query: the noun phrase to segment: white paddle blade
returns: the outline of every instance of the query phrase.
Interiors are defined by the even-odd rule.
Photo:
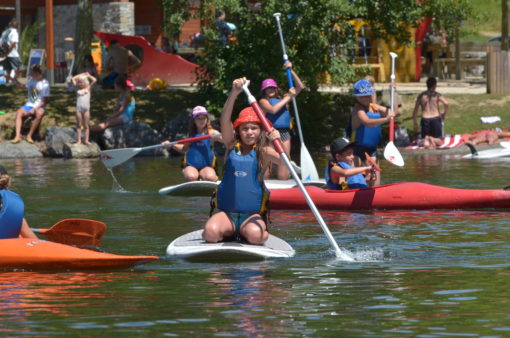
[[[105,166],[108,168],[111,168],[123,163],[131,158],[141,151],[142,148],[126,148],[122,149],[115,149],[103,151],[100,152],[100,158]]]
[[[504,148],[510,149],[510,141],[504,141],[500,142],[500,145]]]
[[[303,182],[315,181],[319,180],[319,176],[316,168],[314,164],[313,160],[304,143],[301,143],[301,150],[300,154],[301,164],[301,178]]]
[[[393,142],[389,142],[386,146],[384,152],[384,156],[386,160],[395,165],[402,167],[404,166],[404,161],[400,153],[396,147]]]

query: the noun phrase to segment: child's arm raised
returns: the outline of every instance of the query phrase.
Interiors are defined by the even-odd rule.
[[[273,106],[269,101],[269,100],[265,98],[260,98],[259,103],[262,109],[267,113],[274,114],[278,113],[281,109],[289,103],[293,97],[297,95],[296,92],[295,88],[291,88],[290,90],[289,88],[289,93],[284,95],[284,96],[278,103]]]
[[[290,61],[286,61],[284,64],[285,69],[286,68],[290,68],[292,76],[294,80],[295,96],[297,96],[305,87],[303,83],[299,77],[294,71],[292,67],[292,63]]]
[[[223,107],[220,119],[221,130],[222,136],[225,146],[229,149],[234,145],[234,131],[231,120],[232,113],[234,104],[238,95],[243,91],[242,86],[247,80],[244,76],[243,78],[234,79],[231,91]]]
[[[395,117],[395,113],[391,111],[389,111],[387,115],[385,117],[373,119],[370,119],[367,115],[363,109],[360,109],[356,111],[355,115],[363,125],[370,127],[378,126],[385,123],[389,121],[391,117]]]

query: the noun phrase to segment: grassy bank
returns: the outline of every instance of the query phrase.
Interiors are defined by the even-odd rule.
[[[307,145],[314,149],[327,144],[333,138],[343,134],[343,128],[346,124],[353,101],[353,97],[339,94],[325,94],[318,96],[312,96],[305,92],[298,97],[298,102],[303,130]],[[445,126],[447,133],[468,133],[479,130],[497,127],[504,128],[510,128],[508,105],[510,101],[510,95],[484,95],[444,95],[450,101],[450,107]],[[186,109],[204,103],[205,99],[198,94],[180,90],[170,90],[161,92],[139,91],[134,93],[136,100],[136,107],[135,120],[149,124],[156,130],[161,130],[165,124]],[[75,93],[52,88],[51,97],[46,116],[43,120],[42,129],[52,126],[71,127],[75,125]],[[0,140],[10,139],[13,135],[14,119],[15,111],[26,101],[26,92],[22,90],[0,86],[0,110],[7,112],[0,116]],[[96,122],[103,120],[111,113],[115,103],[115,91],[98,91],[93,93],[91,112],[92,120]],[[412,131],[412,113],[416,95],[402,95],[402,106],[400,110],[401,116],[395,121]],[[481,123],[480,116],[500,116],[504,121],[489,125]],[[245,104],[244,99],[239,99],[239,104]]]

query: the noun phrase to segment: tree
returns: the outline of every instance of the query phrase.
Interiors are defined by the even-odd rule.
[[[509,22],[509,9],[508,0],[502,0],[502,23],[501,44],[501,50],[508,51],[509,49],[509,44],[508,40],[509,30],[508,26]]]
[[[76,34],[74,42],[75,59],[74,66],[74,72],[82,68],[83,59],[85,55],[90,54],[93,30],[92,5],[92,0],[79,0],[78,3],[77,13],[76,28]]]
[[[190,8],[190,0],[160,0],[162,5],[163,13],[163,29],[166,37],[175,39],[179,37],[181,30],[182,25],[191,17]]]

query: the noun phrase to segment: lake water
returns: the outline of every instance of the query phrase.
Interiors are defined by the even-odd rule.
[[[112,192],[112,178],[99,160],[67,160],[53,159],[1,160],[15,180],[13,190],[25,197],[26,216],[32,227],[48,227],[65,217],[88,218],[104,221],[108,227],[101,246],[104,251],[121,254],[156,255],[163,259],[154,263],[118,271],[72,272],[0,272],[0,336],[36,335],[89,336],[95,335],[222,336],[296,336],[433,337],[456,336],[479,337],[510,337],[510,233],[509,210],[465,211],[418,211],[324,212],[323,217],[340,247],[353,253],[358,261],[346,262],[336,259],[323,232],[309,211],[272,211],[270,231],[293,246],[296,251],[295,258],[245,263],[193,263],[165,256],[166,246],[177,236],[202,228],[209,214],[209,199],[161,196],[157,192],[160,188],[181,182],[179,159],[135,158],[114,169],[115,176],[126,192]],[[453,187],[472,188],[500,188],[510,184],[507,159],[487,161],[465,160],[455,156],[405,156],[406,166],[402,169],[382,161],[383,183],[417,181]]]

